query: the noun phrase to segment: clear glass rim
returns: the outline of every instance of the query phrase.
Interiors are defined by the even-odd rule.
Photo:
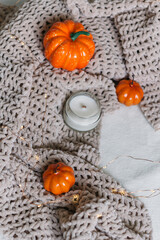
[[[71,129],[75,131],[84,133],[87,132],[94,130],[98,125],[100,121],[101,117],[101,113],[98,119],[96,119],[98,120],[92,123],[93,124],[88,124],[89,129],[88,127],[87,131],[85,128],[84,130],[76,128],[77,127],[72,127],[74,126],[67,121],[68,115],[67,116],[66,111],[63,111],[62,115],[63,113],[63,119],[66,125]],[[89,127],[90,126],[94,124],[97,124],[95,126]],[[88,125],[81,125],[82,128]],[[69,121],[72,123],[72,120]]]

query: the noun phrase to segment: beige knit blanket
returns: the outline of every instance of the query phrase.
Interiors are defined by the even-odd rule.
[[[88,91],[97,96],[101,104],[103,114],[116,110],[120,105],[117,100],[113,80],[119,80],[125,77],[135,75],[135,79],[140,83],[144,90],[144,99],[141,103],[141,108],[144,114],[156,130],[160,127],[160,63],[159,58],[160,54],[160,34],[159,25],[160,3],[155,1],[151,5],[148,1],[128,0],[102,1],[72,0],[30,0],[23,5],[11,18],[7,18],[0,32],[0,121],[1,125],[0,132],[0,194],[0,229],[8,239],[43,240],[56,239],[73,240],[148,240],[152,239],[151,223],[146,209],[139,200],[122,195],[113,193],[112,189],[123,189],[112,177],[105,174],[97,168],[100,160],[99,148],[100,126],[90,132],[84,133],[76,132],[68,128],[64,123],[62,116],[62,111],[65,101],[72,93],[80,90]],[[66,19],[72,19],[80,22],[92,33],[96,47],[94,56],[87,67],[80,72],[76,70],[72,72],[63,71],[52,67],[44,57],[42,41],[45,33],[55,21],[62,21]],[[42,174],[48,165],[57,161],[61,161],[74,168],[76,180],[76,184],[68,194],[56,197],[43,189]],[[69,196],[79,193],[79,200],[75,205]]]

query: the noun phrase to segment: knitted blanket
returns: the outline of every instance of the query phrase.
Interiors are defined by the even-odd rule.
[[[144,90],[144,99],[141,103],[141,110],[156,130],[160,125],[160,105],[159,101],[160,85],[160,64],[159,60],[160,46],[160,35],[159,24],[160,4],[155,1],[151,4],[147,1],[129,0],[102,1],[72,0],[30,0],[23,5],[3,26],[0,32],[0,122],[1,126],[0,131],[0,172],[0,229],[8,239],[35,239],[95,240],[123,240],[127,239],[138,240],[152,240],[151,222],[146,209],[139,200],[115,193],[111,189],[123,189],[113,178],[97,168],[100,160],[99,148],[100,126],[90,132],[82,133],[71,130],[64,123],[62,116],[62,109],[67,98],[74,92],[81,90],[90,92],[99,98],[103,113],[108,114],[120,107],[116,97],[114,84],[112,80],[119,80],[125,77],[135,75],[135,79],[141,84]],[[92,33],[96,47],[95,54],[86,68],[81,71],[68,72],[53,68],[44,57],[42,43],[44,35],[53,23],[66,19],[72,19],[80,22]],[[42,174],[48,165],[61,161],[74,168],[76,182],[69,193],[56,197],[52,194],[46,192],[43,187]],[[71,197],[77,193],[79,198],[74,205]]]

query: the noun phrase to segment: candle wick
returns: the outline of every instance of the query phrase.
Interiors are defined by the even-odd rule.
[[[84,105],[82,105],[82,108],[86,108],[86,106]]]

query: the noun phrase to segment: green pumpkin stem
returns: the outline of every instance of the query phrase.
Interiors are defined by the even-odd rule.
[[[134,81],[133,79],[132,81],[129,85],[131,86],[129,87],[133,87]]]
[[[83,31],[78,31],[80,32],[73,33],[72,32],[70,36],[73,41],[74,41],[79,37],[77,36],[84,35],[88,36],[91,34],[89,32]]]
[[[54,172],[55,173],[57,173],[58,167],[59,169],[59,164],[58,164],[55,169]]]

